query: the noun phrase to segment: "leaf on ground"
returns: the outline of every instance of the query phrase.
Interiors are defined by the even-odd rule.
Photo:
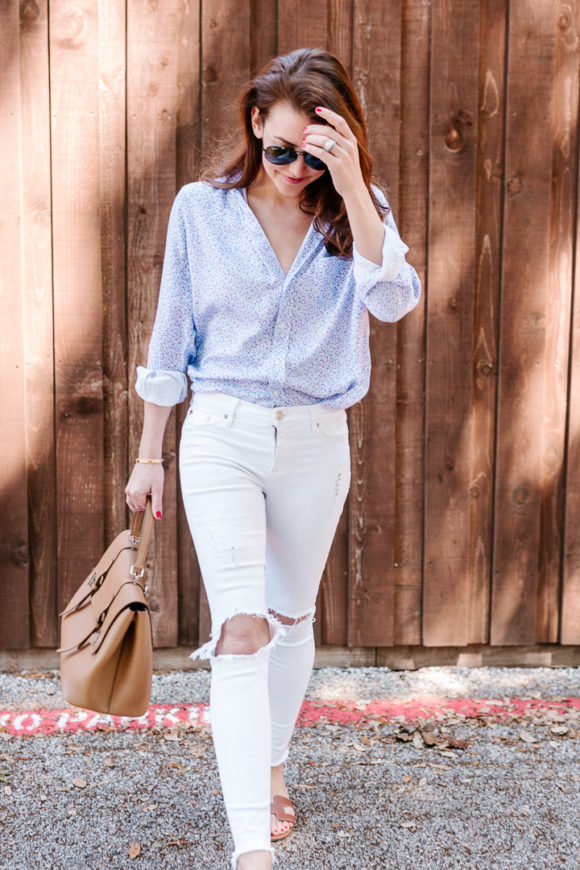
[[[416,828],[416,822],[412,821],[408,821],[410,822],[403,822],[401,823],[401,827],[408,828]]]
[[[141,846],[139,842],[133,841],[130,845],[128,852],[128,856],[132,859],[138,857],[141,853]]]
[[[80,789],[86,788],[88,784],[86,780],[81,778],[73,778],[72,782],[74,786]]]
[[[419,781],[419,786],[422,787],[426,785],[427,783],[427,781],[426,777],[422,777]]]
[[[453,748],[460,749],[465,749],[469,746],[469,741],[463,740],[456,738],[452,735],[445,735],[448,745]]]
[[[412,743],[415,748],[420,749],[424,748],[425,744],[421,735],[417,730],[413,736]]]
[[[569,728],[565,726],[561,725],[555,725],[550,728],[550,732],[559,735],[563,735],[569,733]]]
[[[427,731],[422,731],[421,734],[423,739],[425,743],[428,747],[432,746],[437,745],[438,742],[441,742],[439,738],[434,735],[433,732]]]
[[[528,743],[532,743],[536,742],[536,736],[524,730],[519,732],[519,738],[524,741]]]
[[[12,794],[12,790],[11,786],[7,785],[5,786],[4,787],[4,794],[8,795],[8,796]]]

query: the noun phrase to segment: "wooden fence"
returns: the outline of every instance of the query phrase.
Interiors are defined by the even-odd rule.
[[[58,647],[58,612],[127,516],[123,491],[140,437],[143,404],[134,392],[136,364],[144,364],[155,311],[170,205],[179,187],[197,177],[203,156],[232,129],[238,87],[271,57],[303,45],[327,47],[348,66],[367,113],[375,164],[425,290],[420,306],[397,326],[372,322],[373,373],[370,394],[350,411],[353,483],[321,588],[317,625],[318,644],[362,648],[576,645],[580,643],[580,300],[576,270],[580,0],[325,0],[200,0],[0,0],[1,431],[0,651]],[[173,413],[164,443],[167,466],[164,517],[156,535],[152,598],[156,646],[193,648],[208,636],[208,612],[178,490],[176,448],[186,404]]]

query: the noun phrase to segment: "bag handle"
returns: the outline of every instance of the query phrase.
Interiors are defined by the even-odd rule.
[[[146,506],[145,511],[135,512],[133,518],[133,522],[131,530],[131,535],[139,544],[135,561],[131,569],[132,575],[136,577],[142,576],[153,536],[153,531],[155,520],[153,516],[151,495],[149,494],[146,499]]]

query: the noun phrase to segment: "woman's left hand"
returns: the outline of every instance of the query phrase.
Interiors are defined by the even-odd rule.
[[[357,140],[354,134],[343,117],[331,110],[324,107],[317,107],[317,112],[328,124],[311,124],[306,127],[303,132],[302,148],[325,162],[331,175],[334,186],[338,193],[344,198],[365,188],[361,170]],[[330,139],[336,142],[331,151],[325,150],[324,145]]]

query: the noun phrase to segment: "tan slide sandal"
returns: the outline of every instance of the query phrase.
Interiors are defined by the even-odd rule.
[[[287,822],[290,826],[288,830],[275,834],[271,834],[271,841],[274,842],[282,839],[289,835],[294,826],[295,818],[293,814],[287,812],[287,808],[294,809],[290,800],[284,796],[280,795],[275,795],[270,806],[270,813],[275,816],[279,822]]]

